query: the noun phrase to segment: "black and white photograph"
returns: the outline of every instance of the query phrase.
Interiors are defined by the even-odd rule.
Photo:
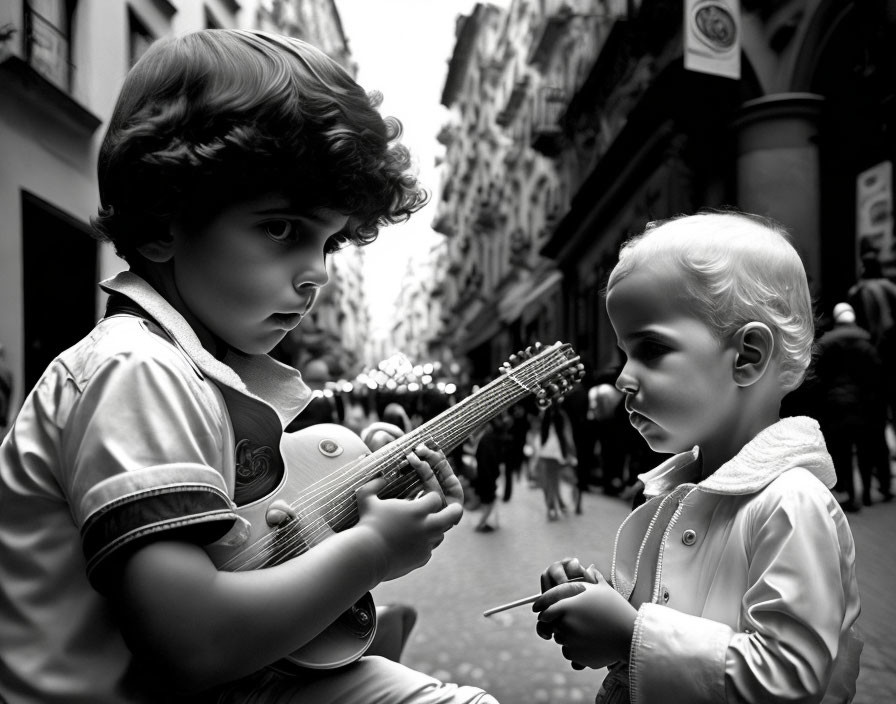
[[[896,701],[896,235],[896,0],[0,0],[0,704],[885,704]]]

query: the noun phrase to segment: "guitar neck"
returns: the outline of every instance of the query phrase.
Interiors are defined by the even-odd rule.
[[[405,496],[413,492],[419,483],[414,474],[401,470],[407,463],[406,456],[420,444],[430,440],[446,454],[455,448],[478,427],[495,417],[515,403],[540,390],[539,384],[578,361],[567,344],[557,343],[498,377],[472,394],[428,421],[367,456],[345,475],[346,484],[339,488],[339,493],[352,492],[377,473],[382,473],[387,483],[386,488],[378,494],[382,497]],[[354,523],[357,518],[354,511],[348,516],[343,512],[336,522],[340,530]]]
[[[399,449],[404,455],[422,442],[432,439],[442,451],[447,453],[455,448],[478,427],[489,421],[514,404],[539,390],[538,384],[549,378],[570,361],[562,344],[557,343],[535,357],[497,378],[429,421],[412,430],[375,453],[374,457],[381,453],[384,457]]]

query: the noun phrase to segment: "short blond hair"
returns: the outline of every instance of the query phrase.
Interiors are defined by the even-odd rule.
[[[673,263],[682,275],[682,296],[692,304],[696,315],[710,327],[718,339],[726,340],[747,322],[762,322],[771,329],[774,339],[774,357],[780,364],[780,384],[786,392],[800,386],[811,360],[815,326],[811,297],[804,265],[785,228],[771,219],[735,211],[703,211],[694,215],[680,216],[663,221],[649,223],[644,232],[628,240],[621,248],[618,262],[610,274],[607,291],[640,265]]]

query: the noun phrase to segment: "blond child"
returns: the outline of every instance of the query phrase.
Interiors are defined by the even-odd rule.
[[[642,477],[647,501],[629,515],[617,532],[609,580],[572,557],[550,565],[541,576],[543,594],[535,604],[538,635],[555,640],[574,667],[611,667],[596,701],[668,704],[710,702],[848,702],[854,696],[861,645],[853,630],[860,608],[854,563],[855,550],[848,522],[830,490],[836,478],[818,423],[805,417],[780,418],[781,398],[800,384],[810,360],[814,331],[811,302],[803,264],[782,228],[763,218],[732,212],[707,212],[655,224],[624,245],[607,286],[607,309],[625,362],[617,381],[631,422],[654,451],[675,455]]]

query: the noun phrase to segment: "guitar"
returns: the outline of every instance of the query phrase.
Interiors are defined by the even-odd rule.
[[[381,471],[387,484],[377,495],[382,498],[414,497],[422,486],[415,471],[407,471],[407,454],[423,441],[432,440],[446,454],[458,445],[477,428],[532,393],[542,408],[568,392],[585,374],[580,359],[568,344],[558,342],[545,348],[539,343],[512,356],[500,369],[501,374],[493,381],[425,423],[372,453],[354,432],[335,424],[314,425],[294,433],[284,433],[280,447],[286,469],[280,485],[268,495],[236,510],[250,524],[248,540],[237,546],[214,546],[209,551],[218,569],[230,571],[257,569],[278,564],[302,553],[334,534],[355,524],[359,518],[354,492]],[[355,661],[369,648],[375,634],[376,610],[369,592],[314,639],[272,667],[292,672],[297,668],[332,669]]]

